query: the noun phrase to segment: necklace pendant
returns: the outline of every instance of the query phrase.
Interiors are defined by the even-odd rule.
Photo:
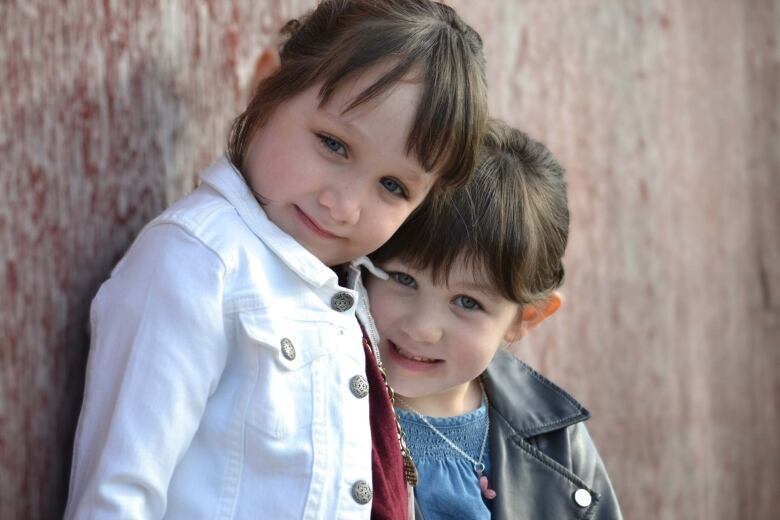
[[[403,454],[403,464],[404,476],[407,483],[413,487],[417,485],[418,481],[418,473],[415,465],[411,457],[408,452]]]
[[[486,476],[480,474],[479,481],[479,485],[481,490],[484,497],[489,500],[493,500],[497,495],[496,490],[490,489],[488,480]]]

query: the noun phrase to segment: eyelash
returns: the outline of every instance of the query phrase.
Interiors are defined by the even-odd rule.
[[[389,276],[397,283],[406,287],[412,288],[416,288],[416,282],[413,277],[403,272],[388,272]],[[405,283],[401,281],[401,278],[407,278],[409,283]]]
[[[457,305],[467,311],[479,311],[484,310],[484,307],[475,299],[469,296],[463,295],[459,295],[452,301]],[[417,285],[415,279],[406,273],[402,272],[392,271],[387,274],[397,283],[405,287],[416,289]],[[468,301],[473,306],[468,306],[464,305],[464,300]],[[402,279],[406,279],[403,282]]]
[[[348,158],[349,156],[348,150],[346,145],[341,141],[329,135],[325,134],[316,134],[326,151],[339,156],[343,158]],[[340,153],[329,145],[335,145],[343,150],[343,153]]]
[[[470,311],[483,310],[482,305],[478,301],[471,297],[464,295],[460,295],[455,298],[455,302],[466,300],[473,303],[473,307],[468,307],[464,305],[460,304],[459,306],[465,310]]]
[[[346,145],[338,139],[327,134],[316,134],[325,150],[330,153],[337,155],[342,158],[349,158],[349,153]],[[391,194],[405,199],[409,199],[409,194],[403,184],[395,179],[384,177],[379,181],[383,188]],[[339,153],[334,147],[334,146],[343,150],[343,153]],[[388,183],[393,183],[392,187],[388,187]]]
[[[394,179],[385,177],[380,180],[381,185],[382,184],[383,188],[393,195],[408,199],[409,195],[405,187],[398,181]],[[394,184],[394,188],[390,189],[386,183],[390,182]]]

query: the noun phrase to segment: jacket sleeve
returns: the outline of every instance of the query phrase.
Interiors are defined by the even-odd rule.
[[[198,429],[208,399],[216,387],[226,361],[227,346],[223,324],[222,298],[225,267],[217,255],[182,227],[174,224],[159,223],[145,229],[93,300],[91,312],[91,343],[83,405],[75,440],[68,506],[64,518],[160,518],[165,514],[167,489],[174,470]]]
[[[596,492],[599,496],[593,515],[588,518],[596,520],[622,520],[622,516],[615,493],[602,460],[590,436],[584,423],[580,422],[570,427],[570,438],[572,471]]]

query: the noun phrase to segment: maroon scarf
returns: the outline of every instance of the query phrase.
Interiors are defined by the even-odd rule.
[[[408,495],[403,470],[403,464],[392,405],[383,379],[370,344],[364,333],[363,343],[366,359],[366,373],[369,385],[369,397],[370,423],[372,439],[372,452],[373,498],[371,518],[378,520],[407,520]]]

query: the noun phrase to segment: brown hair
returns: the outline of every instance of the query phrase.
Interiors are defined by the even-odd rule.
[[[465,187],[439,199],[435,205],[429,201],[407,220],[388,242],[370,257],[377,262],[397,258],[421,270],[431,269],[434,283],[446,282],[453,264],[460,259],[484,276],[486,281],[507,298],[523,305],[541,301],[554,289],[560,286],[564,277],[562,258],[568,238],[569,217],[564,170],[544,145],[497,120],[490,120],[475,173]]]
[[[377,81],[354,98],[348,110],[374,98],[411,74],[421,85],[422,93],[413,125],[407,140],[407,153],[413,152],[424,170],[441,172],[441,185],[461,185],[472,172],[480,139],[487,120],[485,69],[481,38],[475,31],[463,22],[451,7],[427,0],[323,0],[317,8],[301,19],[288,22],[282,32],[289,36],[280,49],[281,67],[259,85],[245,111],[235,119],[229,136],[228,155],[232,163],[244,172],[245,155],[253,137],[277,106],[315,84],[323,82],[319,92],[322,105],[346,81],[368,68],[385,62],[392,65]]]

